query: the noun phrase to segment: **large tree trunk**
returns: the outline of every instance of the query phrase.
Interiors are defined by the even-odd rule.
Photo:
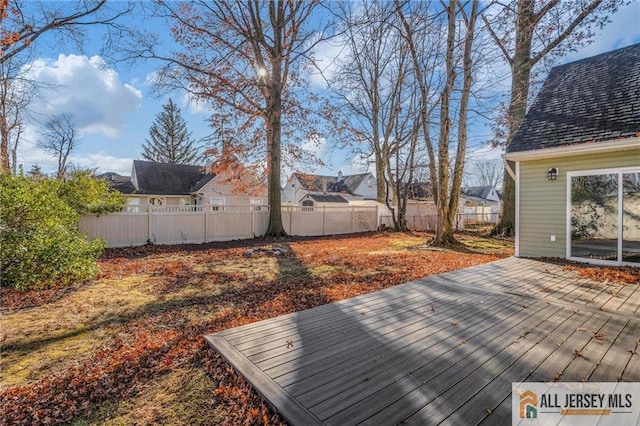
[[[456,219],[463,176],[467,143],[467,122],[469,106],[469,100],[472,83],[472,50],[475,31],[475,27],[478,5],[478,0],[474,0],[471,9],[469,17],[466,21],[466,31],[463,56],[463,84],[459,106],[457,132],[458,136],[457,141],[457,149],[452,181],[450,198],[448,211],[448,215],[445,219],[444,229],[446,233],[442,237],[448,243],[457,243],[454,233],[455,230],[453,225]]]
[[[455,33],[456,29],[456,8],[458,2],[452,0],[447,8],[447,37],[445,58],[446,74],[446,82],[440,97],[440,128],[438,144],[438,180],[437,184],[438,198],[436,203],[439,213],[437,218],[436,233],[433,243],[437,245],[448,245],[453,235],[453,228],[450,220],[449,189],[449,142],[451,134],[450,104],[456,78],[454,66]]]
[[[287,236],[283,226],[282,218],[281,197],[281,181],[280,177],[281,167],[281,132],[282,108],[280,68],[279,63],[274,65],[273,75],[278,77],[272,79],[272,86],[269,87],[270,93],[266,119],[267,129],[268,157],[268,173],[269,221],[265,237],[270,238],[279,238]]]
[[[508,128],[506,145],[507,149],[525,117],[528,99],[531,68],[531,47],[534,25],[534,0],[518,0],[518,18],[516,22],[516,41],[514,55],[511,64],[512,81],[511,92],[511,97],[508,110]],[[491,233],[495,235],[513,236],[515,232],[515,183],[506,169],[503,176],[501,213],[499,221]],[[508,165],[514,170],[514,162]]]

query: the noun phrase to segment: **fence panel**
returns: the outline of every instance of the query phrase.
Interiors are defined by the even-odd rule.
[[[171,212],[167,213],[151,212],[149,218],[149,240],[154,243],[165,244],[200,243],[204,241],[204,224],[205,216],[203,213],[183,212]]]
[[[285,225],[285,230],[289,235],[308,236],[318,236],[327,234],[326,230],[324,227],[323,222],[326,218],[327,213],[317,208],[313,210],[307,210],[309,209],[294,211],[290,212],[289,223],[288,222],[289,228],[288,232]]]
[[[115,213],[117,214],[99,215],[87,215],[81,218],[79,225],[79,233],[86,235],[90,239],[99,238],[107,242],[109,247],[118,247],[142,245],[148,242],[149,236],[149,218],[148,213]]]
[[[377,230],[378,224],[377,209],[375,210],[356,208],[353,214],[354,232],[368,232]]]
[[[257,221],[255,216],[268,218],[268,212],[260,211],[252,212],[247,210],[234,212],[227,211],[213,212],[207,214],[207,241],[220,241],[251,238],[255,236],[262,235],[266,230],[266,226],[261,225],[264,221],[258,219]]]
[[[353,210],[349,209],[350,210],[329,211],[326,213],[325,222],[325,234],[341,234],[357,232],[354,225]]]
[[[497,223],[499,217],[499,213],[493,213],[486,212],[482,213],[471,213],[467,214],[457,213],[453,225],[456,231],[468,231],[472,232],[478,230],[482,231],[484,227]],[[407,229],[419,231],[431,231],[435,230],[437,222],[437,215],[406,215]],[[382,225],[393,228],[393,221],[391,216],[381,216],[380,221]]]
[[[105,215],[87,215],[80,220],[79,230],[89,238],[100,238],[107,241],[109,247],[117,247],[141,245],[150,242],[164,244],[197,243],[251,238],[263,235],[267,231],[269,212],[265,206],[257,207],[244,207],[225,206],[215,210],[198,206],[185,206],[151,207],[141,206],[134,212],[129,210]],[[306,236],[328,235],[372,231],[378,227],[378,207],[348,207],[338,208],[324,207],[302,208],[298,206],[285,206],[282,213],[283,224],[286,232],[291,235]]]

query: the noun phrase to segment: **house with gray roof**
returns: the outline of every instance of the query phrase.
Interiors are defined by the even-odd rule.
[[[107,181],[112,189],[116,189],[127,196],[127,210],[134,211],[140,206],[190,206],[205,205],[215,209],[222,209],[226,206],[240,207],[245,206],[264,206],[268,205],[266,187],[256,179],[244,174],[236,179],[223,173],[217,174],[207,172],[207,167],[202,166],[155,162],[149,161],[133,160],[131,176],[122,176],[116,173],[106,173],[99,176]]]
[[[516,197],[516,255],[528,257],[555,257],[608,265],[640,264],[640,43],[553,68],[508,148],[505,157],[515,163]]]
[[[462,194],[466,203],[471,203],[481,205],[492,205],[500,202],[500,198],[499,191],[495,187],[491,186],[473,186],[471,187],[467,187],[462,189]]]
[[[326,205],[343,205],[349,202],[367,200],[375,200],[377,193],[375,177],[370,172],[351,175],[343,175],[341,171],[337,175],[332,176],[301,173],[293,173],[287,181],[282,191],[282,200],[283,204],[300,205],[307,207]]]

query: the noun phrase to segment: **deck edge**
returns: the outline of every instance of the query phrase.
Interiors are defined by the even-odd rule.
[[[218,352],[239,374],[245,378],[273,409],[277,412],[289,423],[293,425],[322,425],[324,424],[311,412],[292,396],[276,383],[268,375],[258,368],[246,357],[226,340],[223,336],[214,334],[209,334],[204,336],[210,347]]]

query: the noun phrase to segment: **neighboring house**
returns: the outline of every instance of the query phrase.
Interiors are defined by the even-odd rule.
[[[466,204],[473,205],[492,205],[500,203],[500,196],[498,191],[494,187],[490,186],[476,186],[470,187],[463,188],[462,193]]]
[[[134,160],[130,177],[121,176],[115,173],[106,173],[99,176],[107,181],[113,189],[116,189],[126,195],[128,209],[133,210],[137,206],[178,206],[207,205],[219,210],[222,206],[256,206],[267,205],[267,196],[266,187],[254,179],[249,178],[245,175],[240,179],[235,179],[233,174],[221,173],[222,174],[205,173],[205,167],[199,166]]]
[[[506,152],[506,158],[515,162],[516,196],[516,255],[528,257],[557,257],[603,264],[640,263],[640,43],[628,47],[553,68]]]
[[[370,172],[352,175],[344,175],[340,172],[335,176],[327,176],[299,173],[293,173],[282,190],[282,203],[308,207],[324,205],[339,205],[359,200],[376,199],[376,179]]]
[[[472,222],[478,222],[483,223],[496,222],[499,216],[501,195],[498,190],[491,186],[475,186],[471,187],[467,187],[462,190],[461,202],[464,207],[465,220]]]

